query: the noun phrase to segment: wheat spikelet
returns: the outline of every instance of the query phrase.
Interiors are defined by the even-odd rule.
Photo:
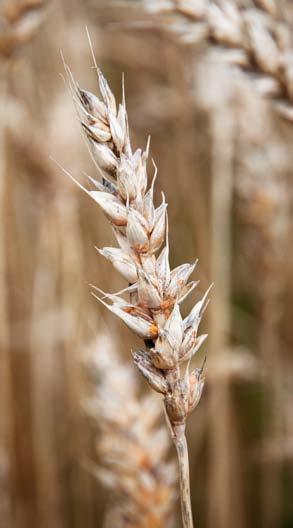
[[[273,99],[279,112],[288,120],[293,120],[293,55],[292,34],[290,26],[283,20],[279,5],[275,1],[263,0],[252,2],[244,2],[228,0],[190,0],[150,1],[146,0],[145,5],[148,10],[162,15],[166,14],[173,16],[161,17],[162,23],[165,21],[167,28],[179,33],[184,40],[190,42],[205,38],[209,43],[218,47],[220,57],[225,61],[245,71],[254,81],[258,89],[263,96]]]
[[[1,2],[0,11],[0,56],[6,58],[10,56],[23,44],[30,40],[34,35],[38,29],[43,19],[47,0],[5,0]]]
[[[156,172],[149,190],[146,165],[149,152],[149,141],[145,151],[138,149],[133,153],[131,148],[124,93],[122,103],[117,107],[115,99],[101,71],[97,70],[102,101],[92,94],[79,88],[66,67],[83,128],[86,133],[92,154],[102,176],[102,182],[91,180],[96,190],[83,189],[99,204],[112,226],[120,248],[104,248],[99,252],[112,263],[130,285],[124,292],[130,294],[130,302],[117,294],[106,294],[95,288],[94,296],[109,310],[116,315],[136,334],[144,340],[146,346],[133,354],[135,364],[154,390],[163,395],[167,419],[170,425],[178,456],[183,524],[186,528],[193,525],[190,500],[188,455],[185,434],[186,419],[198,404],[203,388],[202,368],[189,371],[190,362],[207,336],[197,336],[199,323],[207,304],[208,291],[195,305],[188,316],[183,320],[180,311],[180,304],[197,285],[195,281],[187,282],[197,263],[184,264],[171,271],[169,261],[169,245],[167,232],[165,247],[157,258],[156,254],[163,244],[167,223],[167,205],[163,194],[161,206],[155,207],[153,197]]]
[[[101,461],[101,466],[97,474],[102,483],[109,489],[112,499],[107,510],[105,526],[121,528],[172,528],[174,519],[176,471],[174,465],[167,460],[167,454],[170,447],[170,441],[166,430],[157,424],[162,412],[159,402],[154,395],[138,397],[138,389],[133,370],[120,362],[115,352],[112,338],[108,334],[100,335],[96,343],[90,348],[86,364],[91,378],[95,382],[93,394],[88,401],[88,409],[95,419],[100,432],[97,438],[97,448]]]

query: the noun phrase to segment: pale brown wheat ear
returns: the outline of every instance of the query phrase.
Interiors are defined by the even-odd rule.
[[[44,18],[48,0],[2,0],[0,8],[0,55],[4,58],[8,58],[16,52],[19,48],[33,37],[39,28]]]
[[[119,246],[115,248],[107,247],[98,251],[107,258],[127,281],[129,286],[123,292],[130,295],[129,301],[119,294],[107,294],[96,288],[92,294],[110,311],[119,317],[133,332],[144,340],[144,347],[133,353],[134,363],[154,390],[163,395],[164,407],[178,457],[183,527],[188,528],[193,526],[190,496],[189,465],[185,431],[187,417],[199,403],[204,384],[202,373],[203,368],[189,369],[190,362],[207,336],[197,334],[200,321],[208,302],[208,290],[201,300],[197,302],[187,317],[183,320],[180,310],[181,302],[198,286],[196,281],[187,282],[197,263],[183,264],[171,271],[169,261],[169,245],[167,227],[167,205],[163,194],[161,206],[155,207],[153,197],[156,172],[148,189],[147,162],[149,154],[149,140],[145,150],[138,149],[133,153],[131,146],[123,86],[122,103],[118,105],[103,74],[95,65],[102,99],[79,87],[67,66],[66,70],[82,126],[85,131],[91,154],[101,175],[101,182],[89,178],[95,190],[87,190],[80,183],[76,182],[99,205],[110,222]],[[164,241],[166,233],[166,240],[164,249],[156,256]]]
[[[102,333],[97,340],[86,352],[85,365],[90,393],[85,403],[86,409],[93,418],[93,422],[99,430],[96,443],[100,464],[94,472],[103,485],[109,490],[111,498],[106,508],[105,527],[128,528],[174,528],[174,509],[177,496],[176,491],[176,469],[173,463],[167,460],[171,442],[167,431],[159,424],[162,417],[162,408],[155,394],[138,397],[138,386],[134,370],[128,365],[122,363],[115,352],[116,346],[114,339],[107,333]]]
[[[287,120],[293,121],[293,93],[292,74],[293,56],[292,29],[283,16],[281,2],[262,0],[245,2],[228,0],[193,0],[189,1],[181,0],[145,0],[144,5],[147,10],[159,15],[163,27],[179,34],[182,40],[189,43],[205,40],[212,46],[217,48],[221,59],[245,72],[253,81],[256,87],[263,96],[272,100],[278,112]]]

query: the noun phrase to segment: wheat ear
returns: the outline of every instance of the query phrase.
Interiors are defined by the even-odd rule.
[[[45,8],[49,0],[2,0],[0,8],[0,56],[6,58],[10,57],[20,46],[30,40],[35,34],[43,20],[45,13]]]
[[[293,121],[293,78],[292,74],[293,58],[292,29],[282,17],[279,6],[275,0],[261,0],[247,2],[244,7],[243,2],[231,0],[145,0],[146,9],[161,15],[164,22],[164,13],[172,14],[166,20],[166,25],[168,29],[178,32],[184,40],[197,42],[203,38],[209,41],[211,45],[216,46],[222,59],[246,72],[253,80],[261,94],[273,100],[278,111],[288,120]]]
[[[158,424],[163,410],[154,394],[138,398],[138,389],[134,372],[129,366],[121,363],[115,353],[115,345],[112,338],[106,334],[102,334],[89,350],[86,357],[86,365],[89,381],[93,380],[93,390],[88,400],[87,409],[94,418],[100,432],[96,442],[101,465],[96,474],[104,486],[110,490],[112,499],[106,512],[106,526],[121,528],[170,528],[174,526],[174,508],[176,497],[175,485],[176,479],[176,468],[167,459],[170,443],[167,431]]]
[[[186,419],[199,402],[203,388],[202,367],[189,372],[189,363],[207,336],[197,336],[198,327],[207,302],[208,291],[184,320],[180,312],[180,304],[196,285],[195,281],[187,282],[197,263],[183,264],[170,271],[168,233],[166,235],[166,244],[159,256],[155,256],[164,242],[167,223],[167,205],[163,194],[161,206],[155,208],[153,196],[156,173],[148,191],[147,162],[149,151],[149,140],[145,151],[139,149],[132,153],[124,94],[122,103],[118,106],[106,80],[98,68],[97,73],[102,100],[79,87],[66,67],[83,128],[86,134],[92,154],[102,176],[102,181],[91,180],[96,190],[84,189],[100,206],[111,224],[119,246],[115,248],[108,247],[98,251],[107,258],[128,282],[130,286],[124,291],[130,293],[130,300],[126,300],[118,294],[108,295],[96,289],[93,294],[110,311],[116,315],[136,334],[144,340],[145,347],[133,353],[134,362],[153,389],[163,395],[166,414],[178,455],[183,525],[187,528],[193,527],[190,496],[188,453],[185,436]]]

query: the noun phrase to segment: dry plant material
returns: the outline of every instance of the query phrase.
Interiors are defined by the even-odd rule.
[[[238,149],[240,153],[236,183],[238,211],[244,223],[243,238],[243,248],[250,266],[262,279],[253,284],[259,313],[258,327],[258,344],[260,353],[266,372],[266,386],[265,401],[270,403],[270,415],[263,421],[263,447],[265,451],[268,440],[273,442],[282,436],[284,427],[284,376],[282,364],[284,356],[284,347],[281,324],[287,308],[284,298],[287,287],[291,263],[288,256],[291,234],[290,211],[291,196],[290,189],[291,156],[286,146],[276,133],[275,123],[265,106],[256,101],[252,94],[243,91],[238,114]],[[281,505],[280,466],[268,460],[262,467],[262,510],[263,522],[268,528],[276,525],[280,517]]]
[[[245,71],[254,81],[257,87],[263,96],[276,100],[276,107],[287,120],[293,120],[293,78],[292,74],[293,56],[292,29],[281,16],[280,7],[275,0],[270,1],[264,0],[246,2],[230,0],[188,0],[156,0],[152,1],[146,0],[145,5],[148,10],[162,15],[162,21],[166,22],[166,27],[178,33],[187,42],[197,42],[203,38],[218,47],[219,55],[223,60]]]
[[[87,137],[92,155],[102,176],[102,181],[90,180],[96,186],[94,190],[83,189],[97,202],[110,222],[119,247],[107,247],[98,251],[109,260],[130,285],[123,291],[130,294],[130,301],[118,294],[105,294],[98,289],[93,294],[107,309],[119,317],[133,332],[144,340],[144,347],[133,353],[134,362],[153,389],[162,394],[167,418],[178,455],[183,524],[185,528],[193,526],[190,498],[189,467],[185,430],[186,419],[198,404],[202,393],[204,382],[201,368],[189,371],[190,362],[207,336],[197,336],[198,327],[207,303],[208,292],[195,305],[188,316],[183,320],[180,311],[181,302],[194,290],[196,281],[187,282],[197,263],[183,264],[171,271],[169,261],[169,248],[167,226],[167,205],[163,193],[161,205],[155,207],[153,198],[156,173],[148,190],[147,163],[149,152],[149,141],[145,151],[137,149],[134,153],[131,148],[124,92],[122,103],[118,106],[103,74],[97,69],[99,84],[102,100],[79,87],[66,67],[82,125]],[[166,236],[165,246],[157,257]]]
[[[38,29],[43,19],[47,2],[47,0],[2,0],[0,7],[0,56],[8,58],[23,44],[30,40],[34,35]]]
[[[168,460],[168,453],[170,446],[169,436],[165,428],[158,423],[162,418],[162,409],[156,395],[138,396],[138,389],[133,369],[121,363],[116,355],[113,338],[103,333],[87,353],[86,365],[90,378],[94,383],[94,390],[88,401],[87,409],[97,423],[100,433],[97,439],[97,449],[102,465],[96,472],[99,479],[110,491],[111,499],[106,511],[105,526],[120,528],[174,528],[174,510],[176,498],[176,468]]]
[[[211,126],[211,208],[210,259],[211,273],[215,280],[216,289],[215,298],[210,315],[210,357],[224,363],[223,358],[231,346],[231,272],[232,256],[231,233],[233,182],[233,166],[234,146],[233,137],[235,129],[232,101],[232,88],[227,89],[227,84],[230,79],[230,72],[222,66],[223,72],[217,71],[217,90],[213,89],[214,84],[209,82],[204,84],[200,98],[203,105],[209,110]],[[239,487],[241,480],[235,457],[236,445],[235,420],[233,414],[233,408],[231,386],[228,378],[214,379],[210,389],[209,406],[209,434],[210,456],[208,505],[207,506],[208,526],[222,528],[233,525],[233,521],[239,513],[238,528],[242,528],[242,508]],[[207,83],[210,89],[205,88]]]

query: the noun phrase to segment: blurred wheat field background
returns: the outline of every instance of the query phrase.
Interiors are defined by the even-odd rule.
[[[145,426],[139,424],[152,446],[147,452],[147,471],[152,463],[149,451],[163,450],[156,463],[168,467],[169,480],[159,479],[146,501],[159,500],[168,506],[163,526],[180,526],[172,477],[172,448],[165,463],[165,436],[159,432],[163,421],[148,398],[148,390],[130,362],[130,350],[137,346],[126,329],[90,297],[88,282],[114,293],[126,285],[95,249],[113,238],[107,222],[95,205],[65,176],[54,159],[82,183],[86,173],[96,178],[96,170],[83,141],[67,85],[60,50],[82,87],[98,92],[85,27],[90,32],[97,61],[120,99],[122,72],[125,77],[127,106],[134,146],[144,145],[151,134],[151,154],[158,167],[156,202],[164,188],[168,203],[172,267],[200,258],[196,274],[202,294],[211,282],[216,283],[202,329],[210,334],[198,361],[207,355],[206,384],[200,405],[190,419],[187,432],[190,452],[192,501],[198,526],[286,528],[293,526],[292,295],[292,153],[293,125],[282,105],[292,94],[265,98],[273,75],[262,76],[250,68],[248,76],[225,57],[234,46],[215,44],[215,38],[207,37],[205,24],[190,17],[190,8],[197,9],[206,2],[179,2],[179,13],[169,8],[173,2],[151,2],[3,0],[0,4],[1,103],[0,264],[1,299],[0,304],[0,524],[2,528],[128,527],[116,511],[114,479],[121,478],[121,467],[113,462],[120,439],[119,426],[138,422],[135,405],[146,398]],[[103,359],[111,351],[131,373],[125,375],[137,388],[127,396],[121,389],[121,423],[112,426],[110,395],[119,381],[103,376],[107,362],[100,359],[98,374],[91,380],[92,356]],[[270,9],[272,16],[291,27],[293,10],[290,1],[279,2],[236,2],[243,9]],[[126,445],[133,455],[128,464],[135,464],[132,497],[143,502],[137,491],[141,459],[136,453],[137,445]],[[103,394],[104,409],[87,404],[94,382],[98,399]],[[106,461],[112,473],[103,479],[99,469]],[[159,526],[149,519],[144,527]]]

